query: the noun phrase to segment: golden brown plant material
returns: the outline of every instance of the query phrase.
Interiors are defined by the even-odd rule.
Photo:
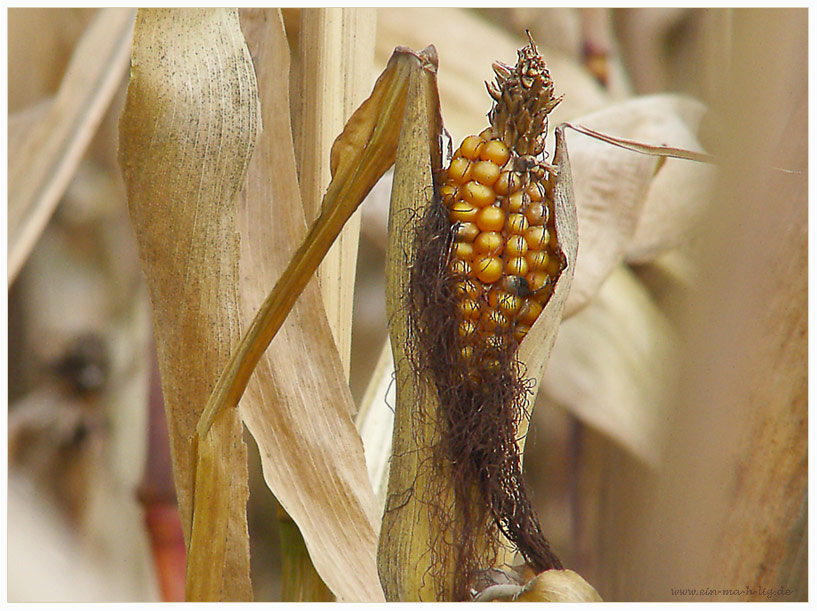
[[[416,344],[412,351],[418,375],[429,377],[438,396],[440,408],[440,440],[434,450],[436,466],[453,488],[453,507],[444,507],[442,489],[439,506],[430,509],[450,527],[444,544],[453,546],[460,579],[452,592],[457,601],[468,598],[480,571],[497,561],[501,544],[499,533],[512,542],[535,572],[563,567],[543,535],[523,479],[515,427],[528,408],[528,395],[533,385],[517,359],[517,346],[549,300],[554,284],[567,264],[555,231],[553,193],[556,178],[543,150],[548,114],[558,103],[548,71],[532,40],[519,53],[515,68],[495,63],[496,83],[487,86],[495,103],[489,115],[491,126],[478,135],[467,136],[446,168],[437,178],[438,197],[427,213],[418,233],[409,289],[412,329]]]

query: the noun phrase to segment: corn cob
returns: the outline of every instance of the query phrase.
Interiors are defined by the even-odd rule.
[[[465,137],[444,173],[440,196],[447,209],[454,236],[448,269],[456,282],[459,351],[466,364],[477,358],[489,358],[508,342],[520,342],[541,313],[565,264],[555,231],[553,195],[554,176],[543,155],[548,113],[562,100],[554,97],[549,73],[532,40],[530,45],[519,51],[519,62],[514,69],[498,62],[493,65],[497,83],[487,85],[495,104],[489,115],[491,126],[479,134]],[[479,376],[471,376],[479,384]]]

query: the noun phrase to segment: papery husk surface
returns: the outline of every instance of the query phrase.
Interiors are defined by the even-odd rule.
[[[583,135],[571,134],[571,163],[575,187],[575,198],[582,244],[578,254],[576,279],[566,306],[565,316],[570,316],[588,304],[613,270],[626,258],[643,263],[676,246],[684,239],[688,239],[708,202],[707,191],[713,185],[714,169],[704,164],[672,159],[665,160],[619,148]],[[677,96],[652,96],[619,103],[592,114],[578,118],[574,122],[603,133],[648,144],[669,144],[700,151],[695,135],[704,110],[699,103]],[[679,188],[679,184],[689,185],[693,189]]]
[[[139,11],[135,27],[130,86],[120,125],[120,160],[127,189],[129,209],[151,298],[159,365],[166,408],[178,501],[188,550],[187,600],[250,600],[249,547],[246,518],[247,488],[246,448],[242,440],[242,424],[235,410],[221,413],[206,436],[196,440],[195,429],[201,410],[238,337],[238,244],[235,224],[236,198],[242,187],[259,128],[258,100],[254,73],[235,10],[175,10],[153,9]]]

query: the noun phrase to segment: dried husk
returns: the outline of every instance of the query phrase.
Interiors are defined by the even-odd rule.
[[[187,600],[250,600],[249,547],[246,518],[247,488],[246,448],[237,411],[222,412],[206,435],[197,439],[195,429],[203,406],[238,337],[238,247],[235,223],[236,199],[241,189],[259,128],[258,100],[254,73],[235,10],[140,10],[135,25],[130,85],[120,124],[120,161],[127,189],[129,209],[150,294],[179,506],[188,550]]]
[[[127,65],[133,19],[133,10],[111,8],[101,10],[78,44],[56,96],[44,106],[39,104],[36,117],[29,114],[24,123],[24,133],[19,123],[14,138],[9,140],[8,195],[8,264],[7,281],[10,286],[36,243],[70,182],[89,143],[124,75]]]
[[[425,93],[416,82],[418,107],[409,106],[396,162],[389,225],[390,242],[387,253],[387,309],[394,362],[396,366],[396,404],[389,490],[382,528],[378,564],[387,600],[449,600],[460,576],[454,553],[442,525],[429,512],[429,506],[445,506],[453,490],[452,481],[441,486],[436,482],[447,475],[433,472],[433,448],[439,441],[436,394],[428,388],[429,381],[412,367],[410,328],[407,290],[416,236],[426,208],[433,201],[433,176],[437,152],[424,129],[433,110],[424,105]],[[577,242],[575,208],[573,204],[569,162],[562,131],[557,129],[557,142],[554,160],[557,175],[554,193],[557,232],[567,264],[546,307],[520,347],[519,356],[529,376],[538,378],[545,366],[561,317],[575,265]],[[521,449],[529,420],[522,417],[518,436]],[[474,534],[489,537],[487,532]]]

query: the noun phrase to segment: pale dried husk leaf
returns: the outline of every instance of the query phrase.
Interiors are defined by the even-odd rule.
[[[590,305],[563,323],[542,382],[545,395],[586,423],[613,439],[648,464],[655,466],[659,460],[665,434],[668,400],[677,381],[678,363],[678,341],[675,330],[638,279],[625,266],[621,265],[614,270]]]
[[[101,10],[78,44],[57,94],[46,106],[40,105],[22,121],[26,131],[15,129],[9,141],[8,192],[8,263],[7,282],[11,284],[36,243],[70,182],[127,69],[134,12],[129,9],[110,8]]]
[[[335,8],[302,9],[298,37],[300,73],[295,75],[299,94],[294,104],[293,129],[300,189],[307,222],[311,223],[318,216],[322,199],[331,178],[326,154],[348,118],[369,93],[371,84],[376,18],[376,10],[372,8]],[[351,349],[352,313],[361,214],[357,212],[350,217],[318,269],[319,284],[324,305],[346,375],[349,375]]]
[[[189,600],[251,600],[252,592],[249,577],[249,544],[246,519],[247,487],[246,448],[242,440],[242,424],[235,410],[221,413],[206,436],[198,440],[194,432],[204,404],[238,337],[238,248],[235,221],[236,198],[242,187],[259,128],[258,100],[254,73],[235,10],[156,10],[139,11],[135,27],[130,85],[120,124],[120,161],[127,189],[129,210],[152,303],[154,325],[179,506],[188,553],[186,596]]]
[[[308,283],[277,336],[259,362],[240,404],[241,413],[259,448],[266,484],[299,528],[317,572],[340,601],[383,601],[375,566],[379,511],[367,475],[362,444],[352,421],[352,399],[315,279]],[[290,127],[288,88],[280,86],[289,72],[289,51],[281,17],[277,10],[252,10],[241,15],[258,75],[265,129],[250,167],[246,195],[239,210],[239,229],[242,237],[240,302],[244,327],[250,322],[306,234],[306,224],[298,186]]]
[[[581,247],[578,254],[575,281],[564,312],[568,317],[590,303],[610,273],[627,257],[642,262],[676,246],[687,237],[708,202],[705,192],[713,179],[713,170],[704,164],[668,159],[659,167],[659,158],[622,149],[582,135],[571,135],[571,163],[574,181]],[[620,103],[593,114],[575,119],[576,123],[606,134],[650,144],[669,144],[700,151],[695,135],[703,110],[697,102],[674,96],[651,96]],[[695,183],[700,186],[691,190],[687,187]]]

